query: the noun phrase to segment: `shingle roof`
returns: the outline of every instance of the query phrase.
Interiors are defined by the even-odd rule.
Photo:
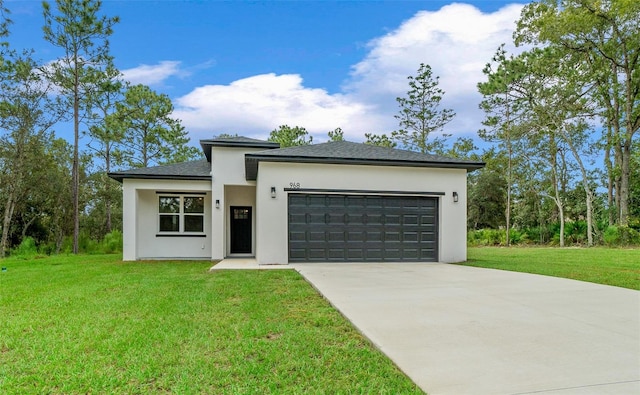
[[[121,183],[124,178],[151,179],[171,179],[180,180],[184,179],[191,180],[211,180],[211,163],[204,159],[200,160],[174,164],[143,168],[134,169],[114,172],[109,172],[108,176]]]
[[[255,180],[257,177],[258,161],[321,163],[348,164],[391,166],[423,167],[458,168],[462,168],[470,171],[484,167],[485,163],[458,159],[435,155],[371,145],[369,144],[342,141],[338,142],[330,142],[319,144],[274,149],[245,154],[246,180]]]
[[[246,147],[270,149],[275,149],[280,147],[280,143],[271,142],[240,136],[233,137],[228,137],[200,140],[200,144],[208,161],[211,161],[211,147],[215,146],[232,147]]]

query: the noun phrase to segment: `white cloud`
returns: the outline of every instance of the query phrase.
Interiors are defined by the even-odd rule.
[[[173,115],[182,120],[187,129],[198,134],[197,138],[205,138],[222,133],[237,133],[266,139],[270,131],[283,124],[303,126],[312,134],[323,135],[337,127],[348,124],[355,130],[372,128],[376,121],[369,116],[370,109],[366,103],[355,102],[345,95],[337,94],[330,95],[325,90],[304,87],[302,78],[297,74],[277,75],[271,73],[251,77],[235,81],[229,85],[210,85],[199,87],[176,101],[177,108]]]
[[[457,114],[456,119],[445,128],[452,134],[473,133],[480,128],[483,115],[477,108],[481,98],[475,85],[483,79],[482,69],[502,43],[508,43],[522,8],[520,4],[509,5],[493,13],[483,13],[474,6],[455,3],[434,11],[421,11],[384,36],[371,40],[368,44],[369,51],[363,60],[354,65],[342,88],[342,93],[330,94],[326,90],[304,87],[302,76],[295,74],[282,75],[270,74],[258,75],[238,80],[228,85],[210,85],[199,87],[176,101],[176,116],[180,118],[195,140],[225,132],[265,138],[271,130],[281,124],[305,126],[320,141],[326,139],[326,132],[340,126],[350,140],[363,140],[366,132],[387,133],[398,127],[394,116],[398,110],[395,98],[404,95],[408,89],[407,76],[415,75],[420,63],[428,63],[432,68],[434,76],[440,76],[440,86],[446,93],[442,104],[446,108],[452,108]]]
[[[452,133],[475,132],[480,126],[482,115],[477,108],[480,98],[476,86],[483,78],[482,69],[491,58],[500,44],[512,42],[511,36],[523,5],[509,5],[493,13],[483,13],[475,7],[467,4],[452,4],[433,12],[424,10],[402,24],[399,28],[382,37],[373,40],[368,44],[371,49],[365,59],[353,66],[351,78],[345,85],[344,89],[361,100],[376,103],[389,114],[387,127],[396,128],[392,115],[397,112],[395,97],[404,95],[408,89],[407,76],[416,74],[420,63],[430,64],[434,76],[440,76],[439,85],[445,92],[443,107],[455,109],[457,117],[446,129]]]
[[[146,65],[144,64],[134,68],[123,70],[124,79],[134,84],[142,84],[151,86],[158,85],[165,81],[168,78],[174,76],[182,76],[186,73],[180,69],[181,61],[162,61],[158,64],[154,65]]]

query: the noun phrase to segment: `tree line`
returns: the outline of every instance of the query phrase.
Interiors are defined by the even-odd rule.
[[[77,253],[83,243],[102,239],[111,232],[121,230],[121,190],[119,185],[107,177],[107,173],[119,167],[135,168],[187,160],[200,156],[198,150],[187,145],[189,138],[179,119],[172,118],[173,106],[168,96],[154,91],[147,86],[128,83],[114,65],[108,40],[120,19],[101,15],[101,2],[89,0],[58,0],[53,4],[47,1],[43,2],[43,37],[60,55],[57,59],[46,63],[35,57],[32,48],[12,48],[10,41],[10,10],[0,1],[0,211],[2,215],[0,243],[0,257],[26,239],[35,240],[48,252],[68,251]],[[71,122],[73,130],[73,145],[56,135],[55,127]]]
[[[365,143],[486,162],[485,169],[468,174],[468,223],[471,241],[480,244],[545,243],[593,245],[599,243],[640,243],[640,70],[640,2],[633,0],[539,0],[524,6],[513,39],[520,52],[511,55],[502,44],[484,68],[485,79],[477,83],[485,118],[477,136],[486,142],[486,148],[479,150],[470,136],[453,139],[444,130],[456,113],[440,105],[445,94],[428,63],[420,64],[414,77],[409,75],[406,95],[398,97],[397,130],[365,133]],[[102,15],[100,0],[59,0],[43,3],[43,38],[61,54],[56,61],[44,63],[28,49],[10,47],[10,13],[0,0],[0,214],[0,257],[28,238],[49,252],[82,250],[84,245],[121,230],[122,201],[120,185],[106,176],[109,171],[191,160],[201,156],[196,148],[188,146],[189,138],[180,120],[171,117],[173,107],[170,98],[143,85],[130,85],[115,67],[108,40],[120,19]],[[313,143],[313,138],[303,126],[280,125],[268,137],[283,147]],[[65,123],[73,124],[73,145],[55,135],[55,127]],[[340,127],[326,133],[329,141],[345,140]]]
[[[613,244],[640,244],[640,142],[637,135],[640,124],[640,2],[633,0],[543,0],[530,3],[523,8],[514,36],[514,44],[524,49],[518,55],[508,53],[503,43],[484,69],[485,80],[477,84],[483,98],[480,107],[486,115],[478,136],[490,146],[480,152],[470,138],[459,138],[452,142],[443,129],[455,115],[453,110],[439,108],[444,93],[428,64],[420,64],[416,76],[408,76],[409,88],[406,96],[398,97],[398,129],[388,134],[365,133],[366,143],[484,161],[487,168],[468,175],[468,225],[472,243],[509,245],[514,242],[593,245],[598,243]],[[271,132],[270,139],[284,145],[310,144],[312,139],[304,128],[283,125]],[[328,133],[329,140],[343,139],[342,129]]]

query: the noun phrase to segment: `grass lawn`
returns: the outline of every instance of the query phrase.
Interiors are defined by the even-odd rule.
[[[122,263],[119,256],[61,256],[30,260],[4,259],[0,264],[8,269],[0,273],[0,394],[56,393],[257,393],[422,393],[414,384],[360,334],[293,270],[207,272],[210,262],[148,262]]]
[[[640,290],[640,249],[575,248],[538,248],[514,247],[508,248],[486,247],[468,248],[468,260],[464,265],[539,274],[573,279]]]

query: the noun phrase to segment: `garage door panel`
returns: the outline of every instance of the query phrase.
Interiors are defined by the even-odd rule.
[[[366,240],[369,241],[381,242],[383,239],[383,233],[379,231],[367,231],[366,234]]]
[[[308,232],[309,236],[309,241],[314,242],[314,241],[323,242],[323,244],[326,239],[326,235],[324,231],[310,231],[312,232]]]
[[[352,261],[437,261],[437,199],[425,197],[346,195],[289,193],[289,258],[291,262]]]
[[[306,214],[302,213],[290,213],[289,216],[289,224],[300,224],[305,225],[306,223]]]
[[[383,221],[384,225],[401,225],[401,216],[396,214],[386,214],[388,215],[384,215]]]
[[[306,241],[306,232],[302,231],[290,231],[289,234],[289,240],[292,241]]]
[[[400,231],[393,231],[389,232],[389,231],[384,233],[384,241],[387,242],[399,242],[401,239],[400,235]]]
[[[402,224],[406,226],[407,225],[416,225],[416,227],[419,223],[418,219],[418,215],[412,214],[408,214],[410,215],[403,215],[402,220]]]
[[[405,242],[418,242],[419,238],[419,233],[417,232],[409,232],[405,231],[404,233],[403,231],[403,236],[402,241]]]
[[[383,216],[382,214],[372,213],[367,213],[366,216],[366,224],[370,226],[382,226],[383,224]]]

